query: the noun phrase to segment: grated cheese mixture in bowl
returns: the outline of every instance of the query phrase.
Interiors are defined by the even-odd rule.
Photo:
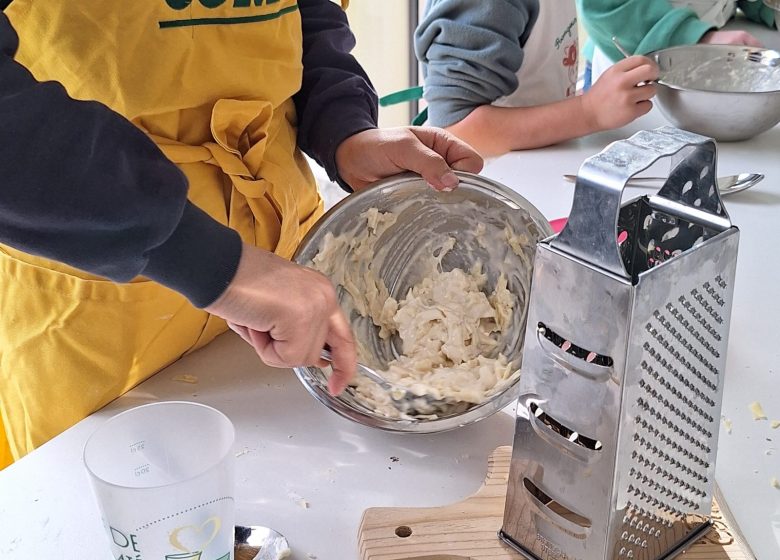
[[[387,394],[370,380],[358,375],[349,389],[339,397],[330,396],[324,386],[330,371],[312,367],[296,368],[296,373],[309,391],[329,408],[360,423],[393,431],[429,432],[450,429],[484,418],[514,401],[521,354],[535,243],[551,233],[548,223],[534,207],[511,190],[478,176],[461,174],[461,186],[451,193],[436,193],[418,176],[405,174],[379,183],[343,201],[318,222],[299,248],[295,261],[322,271],[336,285],[341,305],[350,321],[358,343],[359,360],[378,370],[391,382],[408,387],[414,394],[430,394],[437,398],[452,397],[461,403],[412,415],[398,412]]]

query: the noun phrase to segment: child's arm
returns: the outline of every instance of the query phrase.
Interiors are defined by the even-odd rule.
[[[655,95],[655,84],[636,85],[654,80],[658,77],[657,66],[647,58],[635,56],[621,61],[609,69],[588,92],[583,95],[540,106],[517,108],[498,107],[487,104],[476,108],[463,119],[447,129],[473,146],[484,156],[500,155],[509,151],[542,147],[603,130],[620,127],[648,112],[653,107],[649,99]]]
[[[378,102],[376,94],[365,71],[351,53],[355,45],[355,38],[351,31],[344,11],[331,0],[299,0],[298,5],[301,13],[303,40],[303,77],[301,89],[294,97],[298,119],[298,143],[300,148],[326,169],[331,179],[337,179],[338,173],[335,158],[336,149],[345,138],[377,126]]]
[[[14,60],[19,40],[6,16],[0,11],[0,134],[0,241],[28,253],[47,257],[118,282],[127,282],[140,273],[184,294],[196,305],[203,307],[216,300],[234,275],[241,255],[241,240],[236,232],[217,222],[187,200],[187,178],[138,127],[100,103],[73,100],[58,82],[37,82],[30,72]]]
[[[299,120],[298,145],[325,168],[331,178],[335,179],[347,190],[362,188],[374,181],[408,170],[419,173],[436,189],[452,189],[458,184],[458,178],[451,170],[478,172],[482,167],[482,159],[470,147],[443,131],[408,127],[389,130],[377,130],[377,97],[365,72],[350,52],[355,45],[355,40],[342,9],[330,0],[297,0],[301,13],[303,37],[303,81],[301,89],[294,97]]]
[[[428,104],[428,125],[447,127],[463,120],[477,107],[488,104],[515,91],[518,85],[516,73],[522,64],[524,54],[522,46],[530,34],[538,14],[538,0],[504,0],[493,2],[477,2],[473,0],[430,0],[428,11],[415,32],[415,48],[418,59],[424,64],[425,80],[425,99]]]

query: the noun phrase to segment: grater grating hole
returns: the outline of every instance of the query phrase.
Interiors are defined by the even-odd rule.
[[[646,352],[652,357],[656,359],[659,364],[687,389],[691,391],[696,397],[704,401],[709,407],[715,407],[715,402],[692,382],[684,376],[665,359],[661,357],[650,347],[649,343],[645,343],[643,347]],[[651,368],[646,361],[642,361],[641,367],[658,381],[660,374]],[[717,389],[716,385],[702,376],[700,379],[705,386],[713,392]]]
[[[670,322],[666,320],[664,316],[659,314],[659,321],[671,338],[676,339],[678,347],[682,347],[689,352],[707,369],[716,375],[718,374],[718,369],[688,341],[684,339],[682,335]],[[656,328],[650,323],[646,323],[646,329],[666,350],[675,347],[674,343],[668,339]]]
[[[678,249],[672,250],[664,249],[660,246],[656,246],[652,240],[648,247],[648,251],[647,264],[649,269],[660,265],[672,258],[681,254],[682,250]],[[668,232],[662,241],[665,241],[674,237],[679,233],[679,228],[674,228]]]
[[[690,336],[695,340],[711,354],[716,358],[721,357],[716,348],[710,344],[706,338],[702,335],[687,321],[679,317],[675,317],[679,323],[683,326]],[[689,343],[682,341],[682,335],[677,329],[660,311],[656,310],[653,315],[655,319],[665,327],[668,332],[684,345],[687,349],[691,350],[692,348]]]
[[[710,285],[709,281],[702,285],[704,289],[711,298],[721,307],[725,306],[725,301],[720,295],[715,288]]]
[[[700,510],[711,495],[710,471],[714,453],[711,442],[718,428],[718,408],[722,354],[724,349],[725,325],[721,310],[725,305],[725,280],[719,276],[694,287],[686,286],[675,294],[661,307],[653,312],[640,335],[643,355],[639,362],[638,379],[631,389],[635,396],[633,416],[634,424],[628,474],[623,484],[628,502],[626,519],[642,518],[633,522],[634,535],[644,535],[645,530],[654,547],[653,558],[662,552],[665,545],[653,541],[693,513]],[[625,545],[642,543],[636,539]],[[660,252],[653,246],[653,256]],[[655,517],[641,517],[644,512]]]
[[[637,402],[640,408],[648,412],[650,416],[659,421],[676,435],[682,437],[688,441],[691,436],[689,436],[686,431],[682,430],[675,424],[670,421],[654,408],[646,402],[643,398],[639,398]],[[665,434],[659,431],[657,437],[662,443],[669,444],[673,441]],[[686,451],[687,454],[694,457],[693,461],[697,464],[705,467],[709,466],[707,462]],[[638,435],[640,441],[644,439],[639,433],[635,433],[635,439]],[[643,419],[640,423],[645,422]],[[684,436],[688,435],[688,439]]]
[[[681,419],[686,424],[708,439],[712,437],[712,433],[708,429],[692,419],[687,415],[676,407],[670,404],[667,398],[665,401],[654,388],[653,390],[648,383],[643,380],[640,383],[640,387],[644,388],[649,395],[651,399],[656,401],[661,404],[664,408],[670,410],[676,417]],[[651,411],[651,414],[664,424],[670,427],[677,426],[669,420],[659,411],[651,407],[645,409]]]
[[[613,359],[608,356],[601,355],[583,348],[573,343],[552,330],[543,323],[539,322],[537,326],[538,332],[560,349],[569,354],[590,363],[606,367],[612,367],[613,363]]]
[[[687,408],[698,416],[704,421],[709,423],[714,422],[714,418],[680,391],[678,390],[668,381],[659,376],[657,372],[643,361],[641,365],[642,369],[648,373],[659,385],[671,394],[675,401],[684,404]],[[692,426],[698,426],[695,419],[692,418],[683,411],[679,409],[669,402],[669,398],[663,398],[660,392],[656,391],[648,381],[641,379],[638,385],[659,401],[663,400],[663,404],[672,410],[687,423]]]
[[[585,448],[596,451],[601,451],[603,447],[601,442],[583,435],[563,424],[547,414],[543,410],[537,403],[532,402],[529,407],[531,412],[536,418],[553,431],[573,443]]]
[[[694,495],[704,499],[708,495],[705,491],[681,479],[673,473],[665,469],[658,464],[650,476],[637,467],[633,467],[628,471],[630,477],[634,477],[637,481],[647,486],[654,486],[656,490],[663,490],[668,496],[674,495],[679,496],[678,501],[682,501],[684,498],[681,494],[677,494],[670,489],[663,487],[656,481],[652,478],[652,474],[659,476],[678,487],[682,488]],[[692,504],[694,503],[687,500]]]
[[[681,325],[688,330],[695,329],[694,325],[684,317],[681,311],[671,303],[667,303],[666,308]],[[710,336],[715,339],[716,343],[722,340],[720,333],[703,317],[697,321],[701,327],[705,329]],[[690,308],[690,304],[684,296],[680,296],[679,300],[687,310]]]
[[[638,499],[651,507],[662,510],[666,513],[673,517],[684,518],[685,513],[675,505],[661,500],[639,487],[629,484],[628,489],[628,493],[633,495]],[[663,493],[673,497],[676,493],[670,490],[667,490]]]
[[[589,519],[571,510],[562,504],[558,502],[549,496],[528,478],[523,478],[523,485],[527,492],[537,500],[544,506],[557,515],[583,528],[589,528],[593,525]]]
[[[686,484],[684,476],[702,483],[706,480],[698,471],[698,467],[682,461],[658,449],[657,445],[643,436],[637,435],[635,439],[639,445],[647,451],[648,456],[636,450],[631,453],[636,466],[632,467],[633,471],[633,476],[649,490],[654,490],[674,499],[686,506],[696,507],[696,502],[668,488],[656,479],[661,478],[677,487]],[[691,497],[702,498],[707,495],[707,489],[688,483]],[[670,469],[676,469],[680,474],[679,476]],[[670,504],[664,501],[661,506]],[[669,467],[665,468],[661,465]]]
[[[638,548],[642,549],[646,549],[652,546],[656,548],[663,545],[659,542],[663,530],[672,527],[677,519],[665,520],[628,500],[626,507],[625,514],[623,520],[623,530],[621,536],[621,540],[624,552],[632,544]],[[648,543],[649,538],[652,542]]]
[[[629,473],[633,472],[634,477],[644,482],[651,480],[639,467],[640,465],[653,470],[654,473],[661,476],[677,485],[683,484],[683,480],[669,470],[657,465],[651,460],[643,456],[640,452],[634,451],[633,456],[638,466],[632,467]],[[703,482],[707,479],[702,477],[696,471],[674,459],[668,459],[664,461],[671,467],[677,468],[678,470],[691,477]],[[707,493],[705,489],[686,483],[690,486],[691,493],[700,497],[706,497]]]
[[[666,350],[681,364],[691,373],[701,381],[713,392],[717,392],[717,385],[711,381],[678,351],[671,347],[670,343],[655,329],[651,325],[647,329],[648,333]],[[651,356],[663,364],[663,360],[659,351],[650,347],[649,343],[645,343],[643,347]]]
[[[690,293],[690,294],[696,301],[710,316],[714,321],[720,325],[724,322],[723,318],[714,308],[704,296],[698,289],[694,288]]]
[[[670,446],[676,451],[681,451],[683,448],[678,444],[666,436],[665,433],[639,416],[635,418],[635,423],[643,428],[651,435],[657,438],[664,443]],[[686,432],[682,432],[681,436],[689,443],[696,447],[706,454],[710,454],[710,448],[705,444],[692,437]]]
[[[722,307],[726,304],[722,292],[728,287],[722,276],[718,275],[711,281],[707,281],[702,284],[700,289],[694,288],[689,291],[690,299],[684,294],[679,296],[678,300],[682,307],[678,321],[687,321],[692,318],[713,338],[711,348],[722,344],[722,337],[720,330],[725,328],[724,319],[714,307]],[[704,366],[717,376],[718,370],[707,361]],[[713,354],[717,359],[721,356]]]

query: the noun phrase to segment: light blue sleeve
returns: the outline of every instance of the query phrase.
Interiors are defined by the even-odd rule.
[[[415,32],[414,43],[417,58],[422,62],[425,78],[424,97],[428,104],[429,125],[438,126],[449,126],[460,121],[476,108],[490,103],[503,96],[511,94],[518,86],[516,74],[523,62],[523,47],[538,16],[540,0],[429,0],[425,16]]]

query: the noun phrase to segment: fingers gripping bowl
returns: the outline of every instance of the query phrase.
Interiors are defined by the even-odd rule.
[[[322,270],[337,286],[337,292],[357,340],[360,361],[378,369],[409,367],[425,368],[432,356],[412,363],[406,354],[435,345],[437,356],[443,352],[456,363],[462,357],[463,365],[433,376],[429,383],[440,383],[445,372],[456,386],[462,381],[477,389],[456,394],[465,403],[427,416],[409,417],[368,399],[364,379],[335,398],[327,392],[327,371],[316,367],[296,367],[297,376],[312,395],[331,410],[358,423],[390,431],[428,433],[452,429],[487,417],[515,400],[536,242],[552,234],[549,224],[537,209],[512,190],[479,176],[459,172],[460,186],[450,193],[433,191],[420,176],[405,174],[385,180],[347,198],[328,212],[305,237],[294,258],[297,263]],[[430,333],[440,307],[457,307],[463,319]],[[478,328],[469,330],[468,323],[476,318]],[[438,309],[424,308],[419,305],[423,300]],[[469,354],[452,359],[452,354]]]

